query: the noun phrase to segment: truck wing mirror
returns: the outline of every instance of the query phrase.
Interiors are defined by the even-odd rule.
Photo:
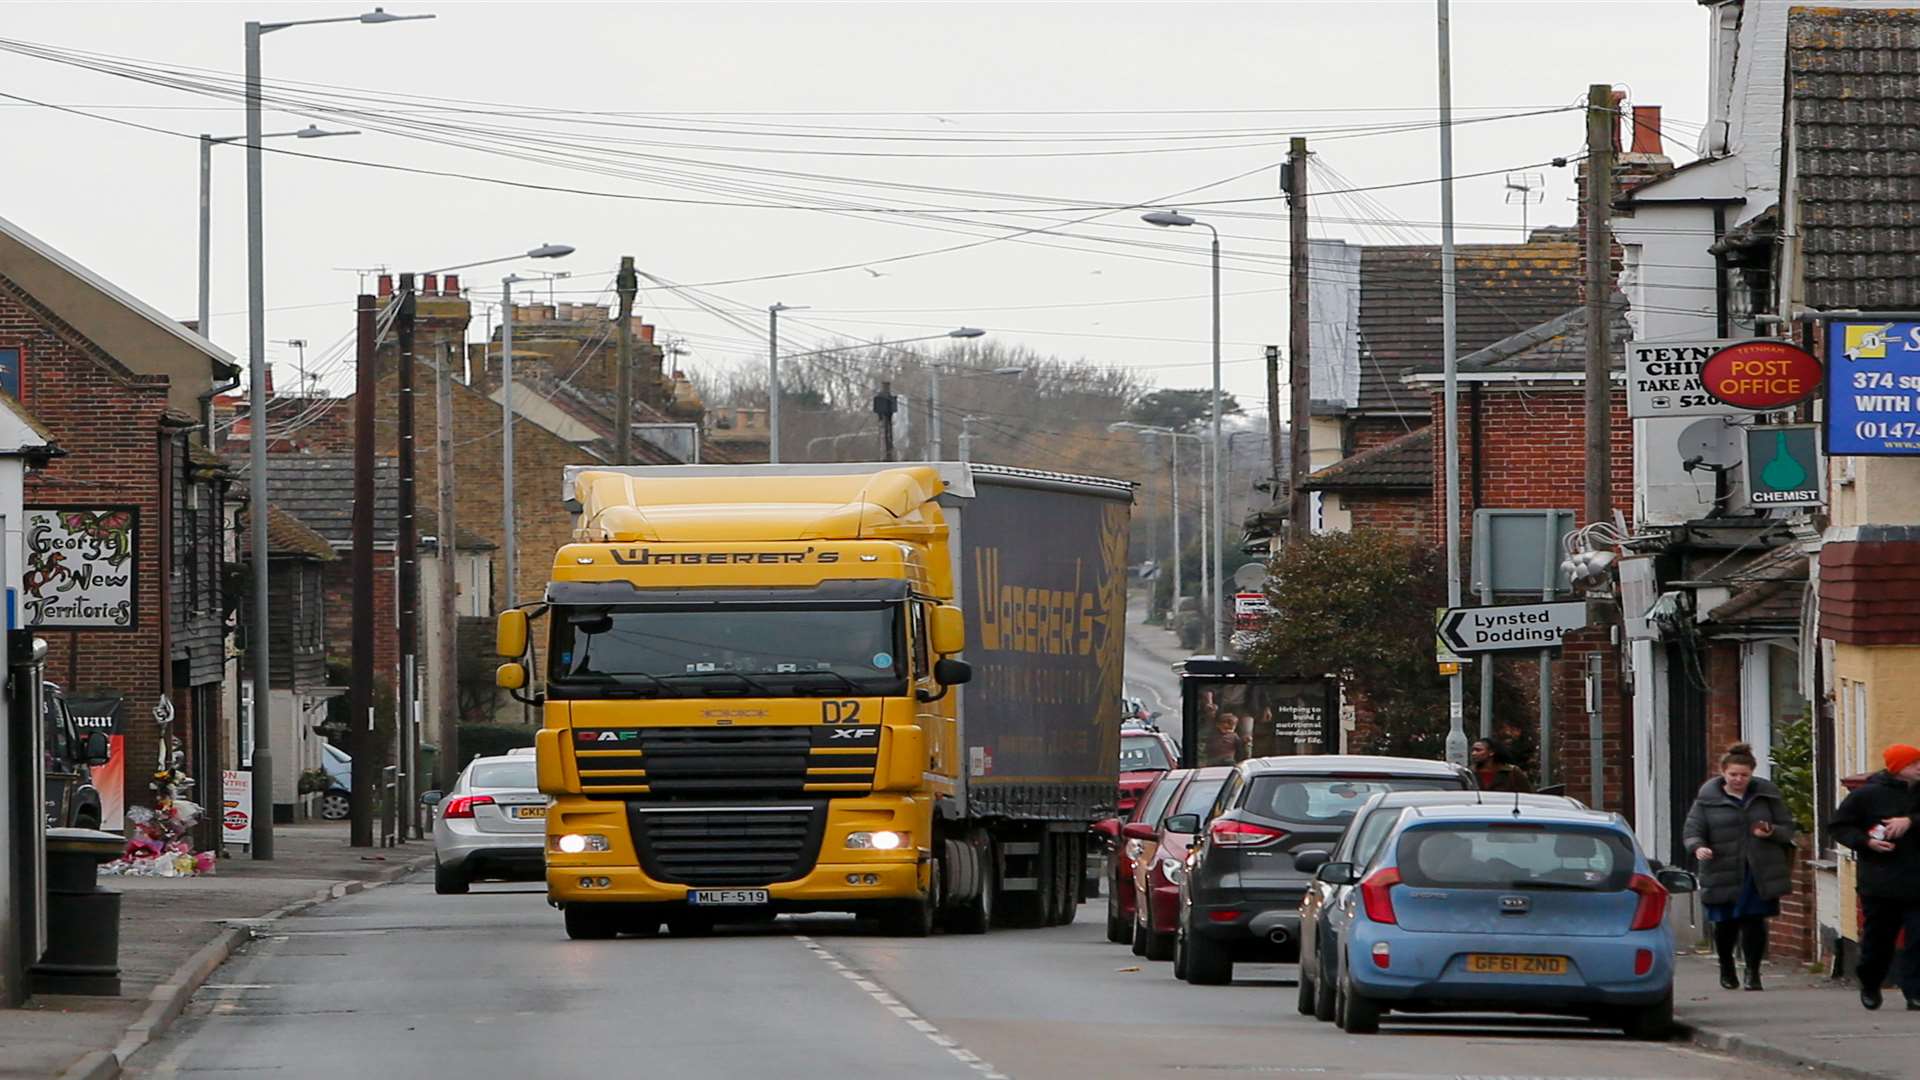
[[[496,654],[502,658],[518,659],[526,654],[529,640],[529,621],[526,611],[519,609],[509,609],[500,613],[497,621]],[[524,668],[522,674],[524,686]]]
[[[107,764],[110,759],[110,743],[108,735],[104,732],[94,731],[87,734],[84,741],[84,755],[88,766],[99,766]]]
[[[522,690],[527,686],[528,672],[525,665],[517,661],[512,661],[498,666],[496,673],[496,685],[500,688],[515,692]]]
[[[951,605],[941,605],[932,609],[930,632],[932,649],[937,655],[948,656],[964,651],[966,644],[966,636],[963,611],[959,608]]]
[[[943,657],[934,664],[933,673],[936,680],[946,686],[962,685],[971,681],[973,676],[973,669],[970,663],[949,657]]]

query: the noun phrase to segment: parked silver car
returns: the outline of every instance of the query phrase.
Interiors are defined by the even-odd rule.
[[[434,824],[435,888],[437,894],[462,894],[474,880],[543,880],[548,798],[536,789],[535,761],[526,756],[501,756],[476,757],[464,770],[436,808]]]

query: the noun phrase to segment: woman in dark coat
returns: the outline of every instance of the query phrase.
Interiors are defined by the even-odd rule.
[[[1746,965],[1746,990],[1762,990],[1759,968],[1767,946],[1767,919],[1779,913],[1779,899],[1791,890],[1792,857],[1796,826],[1777,786],[1753,774],[1757,761],[1748,743],[1735,743],[1720,759],[1721,774],[1703,784],[1683,825],[1683,843],[1700,861],[1700,885],[1707,919],[1714,924],[1723,988],[1738,989],[1734,958],[1734,942],[1740,942]]]

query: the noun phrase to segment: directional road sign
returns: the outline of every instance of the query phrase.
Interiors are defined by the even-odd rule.
[[[1439,629],[1441,640],[1456,653],[1466,653],[1511,650],[1534,650],[1558,647],[1567,633],[1585,627],[1588,621],[1585,601],[1456,608],[1447,609]]]

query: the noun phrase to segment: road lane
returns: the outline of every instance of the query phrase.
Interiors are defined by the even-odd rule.
[[[286,920],[218,971],[171,1033],[136,1057],[130,1074],[142,1077],[401,1077],[518,1078],[729,1077],[982,1080],[983,1075],[885,1007],[794,939],[790,929],[704,938],[571,942],[538,888],[480,886],[464,897],[435,897],[426,878],[417,876]]]
[[[846,919],[806,916],[703,938],[570,942],[536,888],[483,886],[465,897],[437,897],[420,875],[284,921],[217,972],[173,1031],[131,1062],[129,1075],[146,1078],[441,1076],[484,1078],[665,1076],[718,1080],[963,1080],[1334,1075],[1359,1080],[1448,1080],[1477,1077],[1631,1080],[1786,1080],[1786,1072],[1555,1021],[1388,1020],[1381,1036],[1353,1037],[1295,1014],[1290,967],[1253,967],[1233,987],[1195,988],[1173,981],[1168,965],[1144,962],[1105,942],[1090,906],[1072,927],[920,939],[881,937]]]
[[[1148,706],[1161,714],[1157,722],[1178,745],[1181,738],[1181,707],[1178,680],[1170,666],[1183,658],[1175,638],[1162,627],[1145,625],[1146,595],[1137,591],[1129,597],[1124,658],[1124,681],[1127,695],[1140,697]]]

